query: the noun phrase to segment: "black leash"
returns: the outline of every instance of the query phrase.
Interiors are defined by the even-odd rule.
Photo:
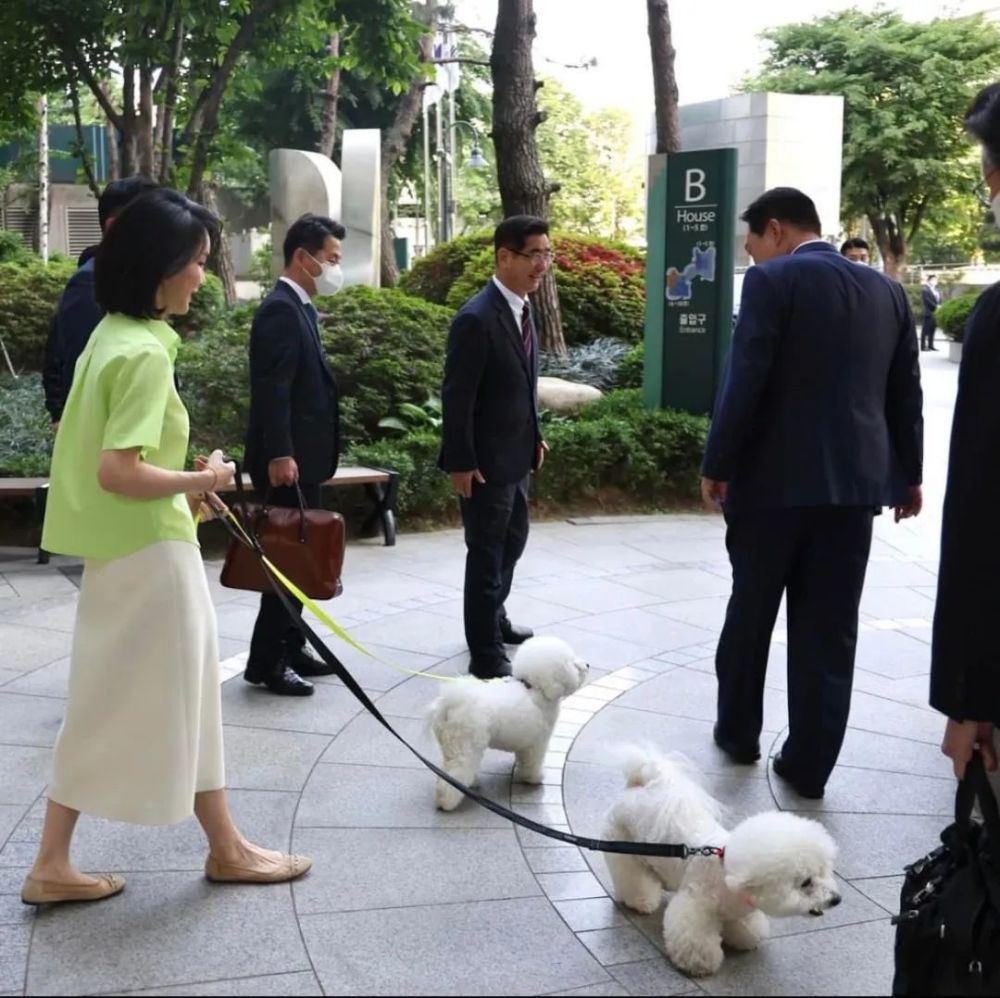
[[[484,808],[526,829],[567,844],[601,852],[685,859],[691,856],[723,856],[723,849],[711,846],[694,847],[683,844],[643,843],[595,839],[551,828],[515,812],[488,798],[453,777],[423,755],[395,730],[344,665],[296,610],[284,588],[272,574],[264,560],[265,554],[255,536],[249,531],[244,535],[230,523],[228,508],[219,509],[212,505],[213,509],[231,537],[240,543],[251,547],[260,560],[262,569],[287,613],[322,660],[333,669],[345,686],[381,726],[438,777]]]

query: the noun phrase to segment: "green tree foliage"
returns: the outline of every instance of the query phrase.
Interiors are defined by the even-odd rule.
[[[760,75],[744,83],[744,89],[803,94],[843,94],[845,101],[843,156],[843,214],[849,218],[868,216],[888,271],[895,274],[905,263],[909,245],[915,238],[932,208],[956,196],[971,196],[969,143],[963,133],[963,117],[977,88],[994,79],[1000,59],[1000,27],[980,15],[919,23],[904,20],[899,13],[881,9],[868,13],[853,8],[805,23],[785,25],[763,33],[771,47]]]

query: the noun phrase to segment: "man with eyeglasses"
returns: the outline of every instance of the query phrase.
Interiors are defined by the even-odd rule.
[[[470,654],[470,674],[486,680],[512,674],[505,646],[520,644],[532,636],[531,630],[511,623],[505,609],[517,561],[525,548],[528,532],[528,475],[541,468],[547,448],[542,437],[537,401],[538,339],[529,294],[537,291],[553,257],[545,220],[521,214],[507,218],[497,226],[494,236],[495,273],[488,283],[459,310],[449,332],[442,393],[443,413],[442,444],[439,461],[460,498],[467,550],[464,592],[464,627]]]

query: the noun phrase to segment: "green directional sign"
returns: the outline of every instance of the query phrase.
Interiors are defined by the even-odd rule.
[[[718,149],[650,157],[647,223],[647,291],[643,399],[651,407],[676,408],[699,414],[711,413],[732,331],[733,267],[736,180],[738,156],[736,149]]]

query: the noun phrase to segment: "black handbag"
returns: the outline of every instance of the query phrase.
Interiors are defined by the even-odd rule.
[[[1000,996],[1000,814],[979,753],[975,753],[956,792],[955,821],[941,833],[942,846],[906,868],[899,915],[892,920],[896,926],[894,996]],[[973,805],[978,798],[984,822],[972,821]]]

